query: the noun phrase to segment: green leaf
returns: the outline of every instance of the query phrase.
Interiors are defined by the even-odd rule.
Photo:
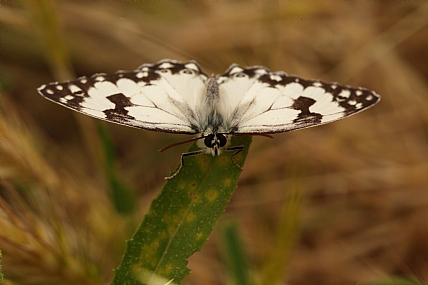
[[[200,250],[207,240],[214,226],[230,200],[236,187],[241,170],[235,165],[231,159],[232,152],[225,152],[217,157],[204,154],[185,158],[185,164],[179,173],[172,179],[167,181],[158,197],[154,199],[142,223],[131,239],[127,241],[127,247],[121,264],[115,271],[113,285],[140,284],[163,285],[171,281],[175,284],[179,284],[190,271],[187,267],[187,259],[195,252]],[[232,137],[232,145],[244,145],[244,150],[233,158],[239,165],[243,165],[252,137],[244,136]],[[188,151],[197,149],[194,143]]]

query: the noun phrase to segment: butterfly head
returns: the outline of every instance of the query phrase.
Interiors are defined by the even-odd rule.
[[[221,154],[223,146],[224,147],[225,147],[228,141],[227,136],[224,134],[217,134],[213,133],[205,136],[203,140],[204,145],[207,149],[207,153],[211,153],[213,156],[217,156]]]

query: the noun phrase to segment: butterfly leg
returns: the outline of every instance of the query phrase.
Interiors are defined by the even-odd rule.
[[[201,154],[206,152],[206,150],[199,150],[197,151],[196,151],[184,153],[181,156],[181,162],[179,167],[177,171],[173,174],[170,176],[164,178],[167,180],[169,180],[175,177],[181,170],[184,165],[184,158],[188,156],[192,156]],[[244,146],[240,145],[242,146],[235,146],[222,149],[225,151],[235,151],[232,155],[231,157],[232,161],[235,165],[237,167],[242,170],[243,170],[243,167],[238,164],[234,159],[234,156],[241,152],[244,148]]]
[[[184,158],[188,156],[192,156],[197,155],[204,153],[205,153],[205,150],[200,150],[196,151],[184,153],[181,156],[181,162],[179,167],[177,171],[173,174],[170,176],[164,178],[167,180],[169,180],[175,177],[181,170],[184,164]]]
[[[242,146],[237,146],[229,147],[222,149],[225,151],[236,151],[232,154],[231,159],[232,161],[235,165],[237,167],[242,170],[243,170],[243,167],[238,164],[234,159],[234,156],[241,152],[244,148],[244,146],[240,145]]]

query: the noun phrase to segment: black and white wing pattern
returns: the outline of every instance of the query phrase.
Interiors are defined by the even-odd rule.
[[[101,119],[133,127],[150,130],[174,133],[195,134],[199,132],[198,119],[196,111],[204,101],[203,96],[206,92],[206,85],[207,77],[196,62],[192,61],[185,63],[172,60],[163,60],[153,64],[145,64],[134,71],[119,71],[113,74],[96,74],[90,77],[81,77],[76,80],[59,83],[52,83],[42,86],[38,89],[39,93],[48,99],[67,107],[88,115]]]
[[[96,74],[90,77],[84,77],[62,83],[52,83],[41,86],[38,90],[43,96],[57,103],[85,114],[101,119],[133,127],[164,132],[190,134],[199,134],[203,137],[220,134],[266,134],[284,132],[328,123],[352,115],[372,106],[380,100],[379,95],[364,88],[354,88],[333,83],[327,83],[317,80],[306,80],[280,72],[272,72],[263,66],[256,66],[243,68],[233,63],[223,75],[208,77],[194,60],[184,63],[172,60],[162,60],[154,64],[145,64],[134,71],[119,71],[113,74]]]
[[[232,65],[224,74],[218,77],[220,98],[221,102],[218,109],[224,119],[224,128],[226,133],[238,133],[252,134],[285,132],[323,124],[338,120],[357,113],[376,104],[381,97],[374,92],[364,88],[355,88],[334,83],[327,83],[317,80],[307,80],[294,76],[290,76],[282,72],[270,72],[266,67],[258,66],[243,68],[237,65]]]

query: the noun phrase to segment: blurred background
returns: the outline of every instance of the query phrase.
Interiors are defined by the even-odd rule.
[[[123,254],[124,246],[164,183],[164,178],[178,163],[187,146],[178,146],[162,153],[156,150],[189,137],[150,132],[97,121],[50,102],[38,95],[36,88],[43,84],[101,72],[112,73],[118,70],[132,70],[144,63],[152,63],[164,58],[198,61],[206,74],[223,73],[232,62],[242,65],[263,65],[274,71],[280,70],[309,79],[313,78],[372,89],[383,97],[378,105],[353,117],[327,125],[278,135],[273,139],[254,137],[238,187],[227,209],[204,248],[189,259],[190,273],[183,284],[231,284],[222,258],[221,227],[225,221],[233,220],[238,226],[254,280],[260,278],[284,228],[296,221],[289,234],[289,247],[278,253],[283,263],[280,274],[284,284],[358,284],[400,276],[415,278],[424,285],[428,283],[428,4],[424,2],[201,2],[155,2],[3,1],[1,15],[1,142],[0,237],[4,277],[18,284],[109,284]],[[100,146],[99,125],[113,142],[115,174],[136,203],[133,211],[117,212],[110,197]],[[297,194],[297,209],[290,218],[286,213]]]

